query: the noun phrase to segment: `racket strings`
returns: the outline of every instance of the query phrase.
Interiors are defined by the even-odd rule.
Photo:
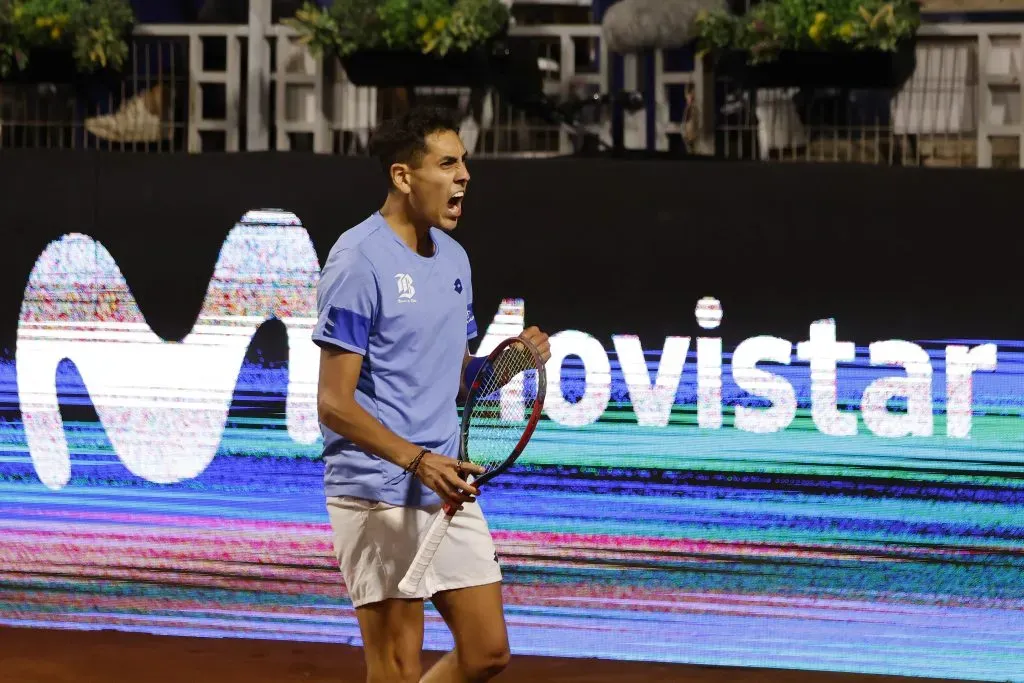
[[[490,469],[503,464],[510,456],[524,433],[527,423],[527,418],[533,410],[537,392],[526,391],[527,378],[534,375],[537,367],[534,356],[523,347],[512,344],[481,372],[473,389],[476,399],[472,404],[467,435],[467,452],[471,461]]]

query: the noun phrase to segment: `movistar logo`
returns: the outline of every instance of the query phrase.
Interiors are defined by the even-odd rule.
[[[318,349],[309,339],[316,320],[315,287],[321,270],[309,236],[293,213],[249,211],[228,235],[220,251],[198,318],[189,334],[181,342],[167,342],[150,329],[115,261],[104,246],[87,235],[69,234],[50,244],[38,258],[26,286],[17,333],[16,362],[18,390],[29,451],[38,476],[47,487],[61,489],[70,478],[70,456],[57,401],[56,368],[64,358],[73,362],[82,377],[106,434],[120,459],[131,472],[152,482],[172,483],[197,476],[209,465],[220,444],[234,387],[249,343],[260,324],[277,317],[288,330],[289,374],[286,404],[287,433],[298,442],[312,444],[320,435],[316,411]]]
[[[317,317],[315,293],[321,267],[308,234],[294,213],[254,210],[243,217],[223,242],[199,315],[190,333],[181,342],[165,342],[150,329],[115,261],[104,246],[87,235],[69,234],[50,244],[37,259],[25,291],[17,333],[16,360],[18,390],[30,455],[41,482],[57,490],[70,479],[70,454],[58,405],[56,378],[58,364],[67,359],[76,365],[115,452],[130,472],[155,483],[173,483],[200,475],[215,457],[225,429],[230,402],[246,351],[258,327],[274,317],[286,326],[289,358],[286,410],[287,432],[298,443],[313,444],[320,436],[316,407],[319,349],[310,339]],[[973,375],[997,369],[996,344],[950,344],[934,359],[919,345],[903,340],[877,340],[868,346],[868,362],[891,372],[871,382],[857,397],[860,415],[838,408],[838,364],[854,362],[855,344],[837,340],[835,320],[814,321],[804,342],[759,335],[742,341],[733,351],[728,369],[735,386],[769,405],[756,407],[736,405],[732,427],[757,434],[786,430],[796,415],[798,393],[808,395],[816,430],[832,436],[851,436],[863,426],[878,437],[933,436],[933,401],[941,401],[946,411],[945,436],[962,439],[970,434],[973,412]],[[696,346],[697,425],[704,430],[723,427],[723,353],[721,337],[666,337],[653,376],[638,336],[623,334],[611,337],[619,369],[639,426],[667,427],[692,346]],[[608,351],[598,339],[582,331],[565,330],[552,334],[545,415],[560,426],[579,427],[595,423],[607,409],[611,398],[612,368]],[[502,300],[476,351],[487,355],[503,339],[523,332],[526,303],[521,299]],[[524,382],[520,376],[502,388],[502,415],[507,419],[523,419]],[[708,296],[699,302],[694,315],[702,328],[712,331],[722,323],[722,306]],[[569,356],[580,359],[582,371],[572,402],[563,393],[562,365]],[[399,296],[411,301],[415,292],[411,278],[401,273],[395,277]],[[892,399],[905,401],[904,412],[888,409]],[[808,366],[782,371],[795,357]],[[764,363],[774,364],[775,373],[757,367]]]

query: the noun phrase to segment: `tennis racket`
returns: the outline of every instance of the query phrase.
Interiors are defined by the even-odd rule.
[[[540,418],[546,393],[546,377],[543,359],[534,344],[517,337],[503,340],[487,357],[472,382],[463,410],[460,431],[459,460],[471,462],[483,467],[487,470],[470,481],[477,488],[507,470],[524,450]],[[456,510],[446,503],[435,517],[399,587],[400,592],[411,594],[416,591],[440,544],[444,538]]]

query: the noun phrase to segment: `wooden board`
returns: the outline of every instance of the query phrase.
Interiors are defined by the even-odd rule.
[[[1024,12],[1024,0],[921,0],[921,7],[922,13],[1009,12],[1019,11]]]

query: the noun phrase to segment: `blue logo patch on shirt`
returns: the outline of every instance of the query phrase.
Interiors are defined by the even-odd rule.
[[[456,292],[461,294],[463,290],[463,286],[461,282],[461,279],[456,279],[454,283],[454,288]]]

